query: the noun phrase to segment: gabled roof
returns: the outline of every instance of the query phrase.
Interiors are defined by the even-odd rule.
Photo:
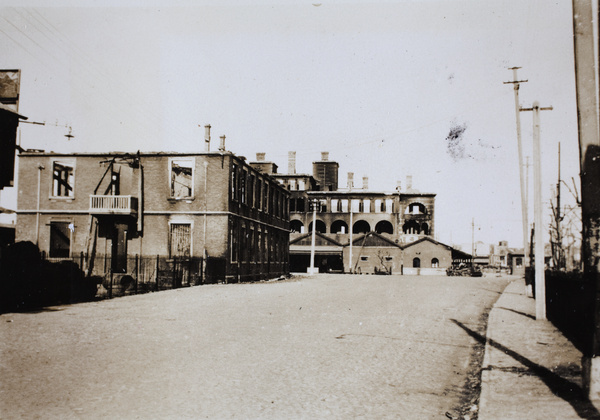
[[[374,232],[370,232],[356,238],[352,242],[353,246],[379,247],[384,246],[391,246],[395,247],[402,248],[399,244],[396,243],[392,240],[378,233]],[[349,242],[344,246],[349,246]]]
[[[450,250],[454,249],[450,246],[437,241],[427,236],[425,236],[413,242],[408,243],[403,246],[404,249],[421,243],[426,241],[432,243],[436,245],[442,246]]]
[[[315,245],[327,245],[344,246],[341,243],[319,232],[315,232],[316,239],[315,241]],[[312,232],[305,234],[300,236],[290,241],[290,245],[312,245]]]

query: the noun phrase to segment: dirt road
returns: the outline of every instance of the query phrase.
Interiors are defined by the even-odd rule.
[[[457,412],[467,396],[466,382],[476,343],[455,321],[475,330],[485,331],[485,313],[509,281],[503,278],[319,275],[286,281],[249,284],[209,285],[82,304],[54,307],[34,313],[12,313],[0,315],[0,418],[80,419],[112,418],[131,419],[195,418],[228,419],[371,418],[432,419],[445,418],[445,412]]]

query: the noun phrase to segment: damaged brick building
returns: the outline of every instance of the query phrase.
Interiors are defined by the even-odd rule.
[[[89,274],[110,272],[121,275],[158,275],[158,262],[141,265],[136,258],[167,261],[194,261],[198,264],[188,265],[184,282],[250,281],[277,277],[288,273],[289,214],[288,210],[290,193],[273,178],[254,169],[243,158],[225,150],[225,135],[221,139],[218,150],[210,151],[210,126],[207,126],[205,151],[195,153],[148,152],[131,154],[121,153],[80,153],[66,154],[36,151],[25,151],[19,155],[17,241],[33,241],[50,259],[81,258],[83,267]]]

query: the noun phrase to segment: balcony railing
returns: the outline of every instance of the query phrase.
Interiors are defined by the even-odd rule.
[[[90,214],[109,214],[132,215],[137,215],[137,197],[133,197],[129,195],[90,195]]]

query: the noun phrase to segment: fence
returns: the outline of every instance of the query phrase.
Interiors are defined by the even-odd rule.
[[[594,285],[592,281],[584,279],[583,273],[569,273],[546,271],[545,274],[547,317],[584,355],[589,355],[592,343],[593,323]]]
[[[133,256],[114,259],[109,256],[98,256],[94,259],[90,274],[90,278],[96,281],[98,288],[95,298],[106,298],[180,288],[203,284],[205,280],[203,259],[198,257],[182,258],[169,258],[157,256],[147,257]],[[45,259],[53,263],[69,261],[76,264],[83,273],[89,270],[87,259],[82,252],[78,257],[57,259],[47,258]]]

